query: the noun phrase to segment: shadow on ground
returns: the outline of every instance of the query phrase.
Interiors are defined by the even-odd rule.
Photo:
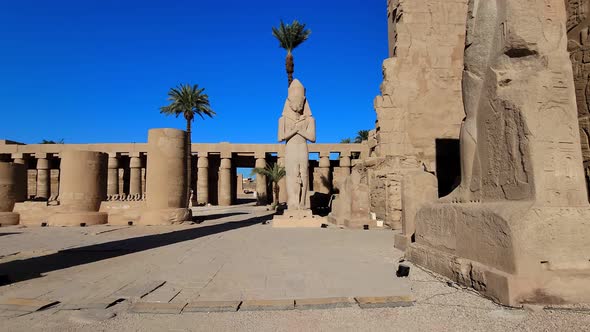
[[[187,229],[161,234],[156,234],[120,240],[64,250],[49,255],[8,262],[0,265],[0,285],[4,285],[40,277],[45,273],[90,263],[165,246],[174,244],[228,231],[250,226],[270,220],[272,215],[255,217],[241,221],[223,223]]]
[[[0,233],[0,236],[5,236],[9,235],[22,234],[19,232],[7,232],[5,233]]]
[[[197,215],[192,217],[192,221],[197,223],[201,223],[205,221],[209,221],[238,215],[242,215],[249,214],[246,212],[232,212],[230,213],[213,214],[203,215]]]

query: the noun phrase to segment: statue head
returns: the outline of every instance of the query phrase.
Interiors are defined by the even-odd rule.
[[[290,107],[293,111],[298,113],[303,114],[305,102],[306,100],[305,93],[305,89],[298,79],[294,79],[288,89],[288,102]]]

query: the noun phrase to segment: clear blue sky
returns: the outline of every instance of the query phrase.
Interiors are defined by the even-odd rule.
[[[190,0],[21,0],[0,2],[0,137],[34,144],[43,139],[63,140],[67,143],[128,142],[146,142],[148,128],[171,127],[185,129],[185,120],[159,114],[159,107],[166,104],[166,94],[169,88],[184,82],[200,84],[210,97],[211,105],[218,115],[212,119],[195,119],[193,142],[271,143],[276,141],[277,126],[286,94],[285,52],[270,32],[282,20],[289,22],[296,18],[312,30],[311,38],[295,50],[295,76],[306,86],[312,111],[316,118],[318,143],[338,142],[345,137],[353,137],[359,129],[373,129],[376,116],[372,105],[382,79],[381,64],[387,56],[386,0],[250,0]]]

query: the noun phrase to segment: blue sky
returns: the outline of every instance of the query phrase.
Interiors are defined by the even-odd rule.
[[[21,0],[0,2],[0,139],[10,139],[34,144],[43,139],[63,140],[67,143],[146,142],[148,128],[171,127],[185,129],[185,120],[159,114],[159,107],[166,104],[166,94],[169,88],[183,82],[200,84],[210,97],[211,105],[218,115],[212,119],[195,119],[193,142],[271,143],[276,141],[277,126],[286,94],[285,52],[270,32],[282,20],[289,22],[296,18],[312,30],[311,38],[295,50],[295,75],[306,86],[312,111],[317,121],[317,143],[339,142],[343,137],[353,137],[359,129],[373,129],[376,116],[372,105],[382,79],[381,64],[387,56],[386,0],[300,0],[296,1],[268,0],[231,0],[217,1],[195,0],[84,0],[70,1]]]

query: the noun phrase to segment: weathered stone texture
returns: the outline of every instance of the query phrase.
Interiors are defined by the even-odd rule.
[[[378,156],[394,155],[398,156],[415,155],[433,171],[435,167],[435,138],[458,138],[461,121],[464,117],[461,101],[461,77],[465,31],[465,17],[467,0],[389,0],[388,5],[388,13],[390,48],[390,58],[383,62],[383,82],[381,86],[381,95],[375,98],[374,105],[378,118],[376,151]]]
[[[584,179],[572,68],[566,48],[566,12],[563,0],[470,0],[469,5],[463,81],[463,99],[466,116],[461,133],[462,180],[460,185],[448,196],[419,210],[416,216],[416,242],[409,246],[407,256],[413,262],[443,274],[504,304],[516,306],[526,303],[565,303],[588,302],[590,298],[590,266],[586,248],[590,247],[590,213]]]
[[[590,41],[589,37],[590,19],[590,0],[566,0],[568,18],[567,22],[568,38],[568,49],[572,63],[578,111],[578,117],[580,128],[582,154],[587,182],[590,168]]]

